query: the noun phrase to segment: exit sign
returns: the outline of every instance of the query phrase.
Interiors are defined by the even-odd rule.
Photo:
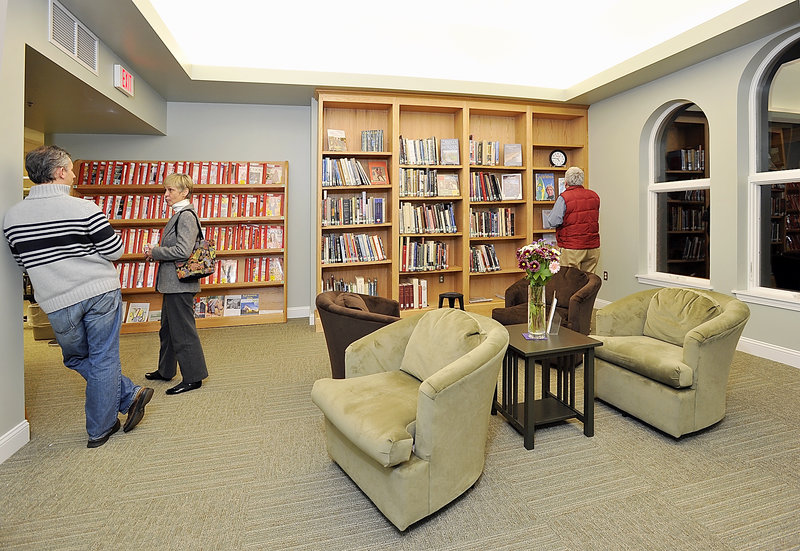
[[[114,87],[131,97],[134,97],[134,78],[132,74],[119,64],[114,64]]]

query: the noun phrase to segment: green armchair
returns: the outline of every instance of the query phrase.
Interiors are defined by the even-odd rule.
[[[400,530],[440,509],[474,484],[483,471],[490,410],[501,363],[508,344],[508,333],[502,325],[489,318],[455,309],[440,309],[401,319],[354,342],[346,349],[345,362],[346,379],[317,379],[312,390],[312,400],[324,413],[328,453],[391,522]]]
[[[730,296],[714,292],[680,288],[664,288],[642,291],[614,302],[596,312],[596,335],[590,335],[604,344],[595,351],[595,383],[596,397],[677,438],[710,426],[724,418],[726,406],[726,390],[732,358],[749,316],[749,309],[746,304]]]

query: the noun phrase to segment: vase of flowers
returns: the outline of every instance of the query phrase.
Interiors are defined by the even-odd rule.
[[[547,282],[560,268],[560,250],[554,245],[543,240],[539,240],[517,250],[516,254],[519,267],[525,270],[525,276],[529,283],[528,304],[528,331],[525,338],[538,340],[547,338],[545,288]]]

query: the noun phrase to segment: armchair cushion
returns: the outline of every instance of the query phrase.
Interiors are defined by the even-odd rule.
[[[327,419],[359,449],[384,467],[390,467],[410,460],[414,440],[408,429],[414,429],[413,423],[416,418],[419,381],[401,371],[390,371],[348,379],[323,379],[316,381],[312,393],[313,400],[324,412]]]
[[[482,343],[485,337],[477,321],[470,316],[464,316],[462,312],[447,308],[433,311],[422,317],[410,336],[400,369],[422,381],[439,371],[443,367],[460,358]],[[441,337],[447,335],[446,340]]]
[[[334,304],[336,304],[348,308],[365,312],[370,312],[363,298],[357,294],[343,292],[334,299]]]
[[[699,325],[717,316],[721,310],[718,302],[710,296],[692,289],[678,288],[663,288],[653,295],[648,306],[643,331],[643,335],[679,346],[683,346],[686,334]]]
[[[603,345],[595,350],[596,357],[607,361],[674,388],[690,387],[693,383],[693,369],[683,362],[683,348],[679,346],[649,337],[643,336],[629,336],[617,337],[592,335],[596,339],[601,341]]]

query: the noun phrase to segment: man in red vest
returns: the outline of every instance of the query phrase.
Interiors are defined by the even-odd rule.
[[[597,193],[583,187],[584,179],[584,171],[577,167],[570,167],[565,174],[566,189],[560,193],[548,218],[549,226],[556,228],[556,238],[558,246],[562,249],[560,260],[561,266],[574,266],[584,271],[594,273],[600,256],[599,215],[600,199]]]

